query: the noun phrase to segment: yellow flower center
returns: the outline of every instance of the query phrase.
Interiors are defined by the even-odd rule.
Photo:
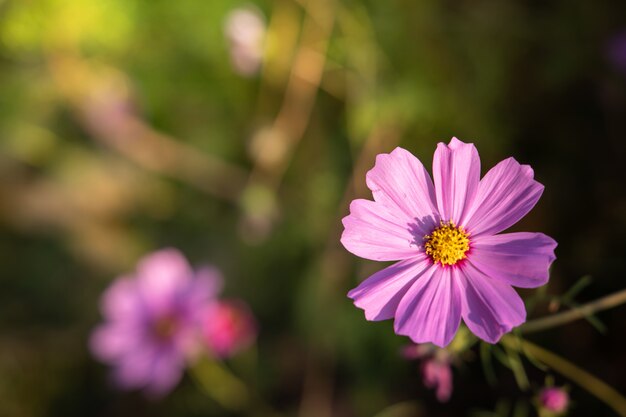
[[[426,254],[428,254],[434,262],[442,265],[453,265],[466,257],[466,253],[469,248],[469,235],[462,227],[458,227],[451,221],[447,222],[441,221],[439,226],[429,235],[424,236],[424,246]]]

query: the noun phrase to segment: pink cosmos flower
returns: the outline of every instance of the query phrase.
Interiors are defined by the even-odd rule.
[[[91,350],[96,358],[114,367],[113,378],[117,385],[126,389],[138,388],[153,396],[159,396],[168,392],[179,382],[187,362],[194,357],[199,347],[199,332],[202,315],[220,289],[221,278],[218,272],[211,268],[204,268],[194,272],[180,252],[174,249],[165,249],[151,254],[140,260],[135,275],[119,277],[104,293],[101,299],[101,310],[106,321],[93,331],[90,341]]]
[[[462,317],[470,330],[483,340],[494,343],[505,333],[524,322],[526,314],[523,302],[512,286],[532,288],[544,285],[548,279],[548,269],[554,258],[555,241],[542,233],[517,233],[497,234],[514,224],[530,211],[539,199],[544,187],[533,179],[533,170],[511,158],[501,161],[480,180],[480,160],[476,147],[453,138],[448,145],[440,143],[434,155],[433,166],[434,184],[421,162],[405,149],[397,148],[389,154],[378,154],[375,166],[367,173],[366,182],[373,194],[374,201],[358,199],[351,203],[349,215],[343,219],[344,230],[341,241],[347,250],[363,258],[380,261],[400,261],[374,274],[348,293],[357,307],[362,308],[368,320],[394,319],[394,329],[397,334],[409,336],[416,343],[430,342],[441,347],[448,345],[457,331]]]
[[[566,411],[568,407],[569,403],[569,394],[564,389],[556,387],[549,387],[542,390],[539,395],[540,406],[551,413],[560,414]]]
[[[248,307],[243,301],[237,300],[230,300],[226,301],[220,301],[208,307],[204,318],[203,331],[205,343],[208,349],[216,356],[222,358],[229,357],[251,345],[255,340],[257,332],[257,326],[253,316]]]

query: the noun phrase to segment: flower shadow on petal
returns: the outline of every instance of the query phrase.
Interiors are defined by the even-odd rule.
[[[424,237],[432,232],[438,225],[440,220],[437,215],[437,219],[434,215],[430,215],[420,218],[414,217],[415,222],[407,225],[410,233],[412,234],[413,238],[412,244],[421,247],[424,242]]]

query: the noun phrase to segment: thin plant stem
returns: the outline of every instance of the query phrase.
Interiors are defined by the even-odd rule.
[[[519,339],[515,339],[511,336],[506,336],[502,338],[502,343],[511,348],[518,349],[527,356],[531,356],[536,359],[544,363],[555,371],[561,374],[584,389],[609,406],[620,416],[626,417],[626,398],[613,388],[585,370],[580,368],[574,364],[550,351],[525,340]]]
[[[533,320],[519,327],[519,331],[525,334],[545,330],[573,321],[586,317],[597,312],[611,308],[626,303],[626,289],[620,291],[573,309],[546,317]]]
[[[301,4],[304,9],[304,18],[301,29],[300,42],[295,51],[293,60],[284,95],[283,101],[271,127],[271,134],[280,140],[283,148],[274,159],[268,160],[258,158],[249,175],[248,187],[261,183],[274,192],[279,188],[290,161],[308,126],[318,92],[320,88],[327,60],[327,52],[335,22],[336,0],[315,0]]]

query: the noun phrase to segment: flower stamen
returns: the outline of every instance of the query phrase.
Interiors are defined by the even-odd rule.
[[[431,234],[424,236],[424,246],[426,254],[430,256],[434,263],[439,263],[442,265],[454,265],[459,261],[466,258],[466,253],[469,249],[469,234],[465,231],[463,227],[458,227],[451,221],[445,222],[442,220],[439,227],[435,228]]]

